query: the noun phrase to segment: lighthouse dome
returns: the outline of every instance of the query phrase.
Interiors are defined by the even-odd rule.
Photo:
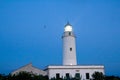
[[[72,27],[68,22],[65,26],[64,30],[65,32],[68,31],[72,31]]]

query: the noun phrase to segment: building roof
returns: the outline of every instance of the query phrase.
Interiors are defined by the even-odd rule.
[[[47,75],[47,72],[33,66],[32,67],[32,63],[31,63],[29,64],[28,64],[15,70],[12,72],[11,71],[12,76],[14,74],[18,74],[18,73],[23,71],[33,73],[31,74],[42,75],[44,76]]]

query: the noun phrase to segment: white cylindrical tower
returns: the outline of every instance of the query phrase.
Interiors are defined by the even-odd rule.
[[[77,65],[76,56],[76,47],[75,40],[75,36],[73,32],[72,27],[68,22],[65,26],[63,36],[62,35],[63,43],[63,65]]]

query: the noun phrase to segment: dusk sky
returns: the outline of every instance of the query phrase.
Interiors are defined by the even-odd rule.
[[[33,65],[34,66],[38,68],[43,69],[48,65],[54,64],[55,65],[61,65],[62,63],[62,39],[61,37],[64,31],[64,27],[67,22],[68,21],[69,21],[71,25],[72,25],[77,38],[76,37],[77,57],[77,61],[79,65],[104,65],[105,67],[105,71],[106,75],[111,75],[120,76],[120,0],[0,0],[0,73],[4,73],[6,74],[11,72],[27,64],[32,63]]]

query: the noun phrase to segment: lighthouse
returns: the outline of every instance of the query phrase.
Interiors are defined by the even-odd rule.
[[[75,36],[73,28],[71,24],[69,23],[67,23],[64,27],[64,31],[62,35],[63,53],[62,52],[63,58],[63,64],[61,65],[49,65],[45,71],[49,74],[48,75],[49,79],[55,78],[57,79],[64,78],[68,80],[69,79],[75,78],[79,80],[81,79],[82,80],[91,80],[92,78],[93,73],[96,72],[102,72],[104,75],[104,66],[102,65],[79,65],[77,64],[76,51],[76,36]]]
[[[77,65],[76,56],[76,49],[75,36],[73,31],[72,26],[71,24],[67,23],[64,28],[64,32],[62,37],[63,43],[63,65]]]

